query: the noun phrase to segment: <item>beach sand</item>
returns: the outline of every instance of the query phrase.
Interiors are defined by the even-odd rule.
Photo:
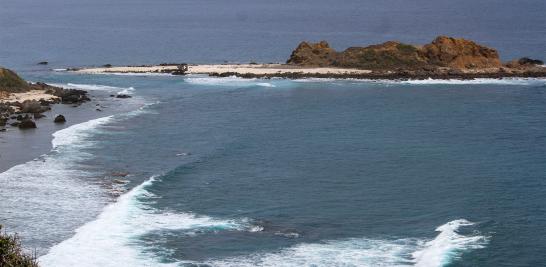
[[[338,75],[355,74],[367,74],[371,73],[371,70],[367,70],[346,68],[334,68],[330,67],[312,68],[294,66],[282,64],[212,64],[206,65],[188,65],[188,70],[185,74],[200,74],[223,73],[228,73],[232,72],[240,74],[267,75],[275,74],[302,73],[306,74],[310,73],[315,74],[334,74]],[[86,68],[75,70],[75,72],[87,74],[123,73],[152,73],[171,72],[177,70],[177,65],[159,66],[130,66],[112,67]]]
[[[46,94],[44,90],[31,90],[31,91],[20,93],[10,93],[0,92],[5,94],[0,94],[0,103],[2,103],[23,102],[29,100],[34,100],[38,101],[40,100],[53,101],[59,99],[59,97],[50,94]]]

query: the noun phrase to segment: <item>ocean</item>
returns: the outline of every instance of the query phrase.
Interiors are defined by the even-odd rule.
[[[544,1],[434,1],[343,1],[229,1],[104,1],[0,1],[0,65],[14,69],[26,79],[90,91],[92,101],[77,108],[59,105],[48,116],[63,112],[69,121],[64,127],[41,121],[35,131],[0,133],[0,223],[9,231],[19,233],[27,250],[35,251],[42,266],[542,266],[546,261],[546,120],[546,79],[506,79],[395,81],[315,79],[252,79],[157,75],[81,75],[53,69],[104,64],[147,64],[167,62],[215,63],[230,62],[283,62],[300,40],[328,40],[337,49],[395,39],[412,43],[427,43],[440,34],[466,37],[497,48],[505,60],[522,56],[546,59]],[[110,98],[110,94],[131,94],[131,99]],[[49,66],[36,66],[37,61],[50,61]]]

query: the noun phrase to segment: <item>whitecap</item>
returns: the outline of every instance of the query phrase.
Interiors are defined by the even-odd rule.
[[[224,267],[236,266],[241,267],[251,266],[270,267],[277,266],[281,267],[312,266],[318,267],[327,266],[348,266],[361,267],[384,266],[393,267],[402,266],[439,267],[447,265],[457,259],[466,251],[482,248],[487,244],[487,238],[480,235],[462,235],[457,233],[460,227],[470,226],[474,224],[466,220],[461,219],[452,221],[438,227],[436,231],[440,232],[437,237],[431,240],[413,238],[389,240],[385,239],[352,238],[341,240],[328,240],[316,243],[303,243],[273,252],[256,253],[249,255],[207,261],[203,263],[213,266]]]
[[[132,87],[120,87],[104,85],[96,84],[88,84],[66,83],[67,84],[60,83],[50,83],[50,85],[64,88],[69,89],[77,89],[93,91],[100,91],[117,92],[121,92],[125,90],[129,91],[133,91],[135,89]]]
[[[118,198],[117,201],[105,207],[102,213],[93,221],[89,222],[76,230],[76,235],[52,247],[48,253],[38,259],[41,266],[90,266],[177,266],[177,264],[168,264],[162,263],[160,258],[142,252],[133,242],[138,237],[153,231],[164,230],[176,230],[184,232],[188,235],[193,235],[205,232],[228,231],[261,231],[245,219],[220,219],[188,213],[182,213],[171,211],[163,211],[152,208],[146,203],[151,199],[157,197],[150,192],[146,188],[159,180],[154,176]]]
[[[471,235],[467,236],[457,233],[460,227],[469,226],[475,224],[464,219],[451,221],[437,228],[436,231],[439,232],[438,236],[434,239],[425,243],[422,249],[415,251],[412,255],[415,262],[415,266],[420,267],[430,267],[443,266],[459,258],[464,251],[474,249],[483,248],[487,242],[487,238],[485,236],[477,235]]]
[[[251,78],[243,78],[234,76],[226,77],[210,77],[190,77],[183,79],[188,83],[198,85],[221,86],[246,87],[258,86],[259,87],[276,87],[275,85],[269,82],[265,82],[265,81],[261,79]]]

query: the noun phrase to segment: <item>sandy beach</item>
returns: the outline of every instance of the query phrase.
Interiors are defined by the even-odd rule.
[[[60,98],[51,94],[47,94],[45,90],[31,90],[31,91],[19,93],[11,93],[7,94],[6,92],[2,92],[5,94],[1,95],[0,96],[0,103],[25,102],[23,101],[37,101],[41,100],[50,101],[55,101],[59,99],[61,99]]]
[[[282,64],[206,64],[204,65],[188,65],[188,70],[185,74],[203,74],[224,73],[231,73],[261,75],[282,75],[291,73],[314,74],[331,74],[335,75],[364,74],[368,74],[372,72],[371,70],[354,69],[350,68],[316,67],[316,68],[294,66]],[[155,66],[129,66],[111,67],[85,68],[74,70],[78,73],[91,74],[120,73],[168,73],[178,70],[178,65],[157,65]]]

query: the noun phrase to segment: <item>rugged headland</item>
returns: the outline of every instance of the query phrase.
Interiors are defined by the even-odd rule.
[[[503,63],[496,50],[465,39],[439,36],[430,43],[423,45],[414,45],[393,41],[389,41],[381,44],[362,47],[351,47],[343,51],[339,52],[330,47],[326,41],[315,43],[303,42],[298,45],[285,64],[229,64],[207,65],[177,64],[163,64],[152,66],[136,66],[114,67],[108,64],[99,68],[74,68],[68,70],[77,72],[94,74],[103,73],[169,73],[178,75],[191,74],[205,74],[218,77],[237,76],[245,78],[271,78],[275,77],[290,78],[346,78],[369,79],[462,79],[485,78],[522,77],[546,77],[546,68],[542,61],[528,58],[522,58]]]
[[[65,89],[38,82],[39,83],[29,83],[21,78],[14,72],[8,69],[0,67],[0,131],[5,131],[7,127],[16,127],[21,129],[36,128],[35,120],[46,117],[42,113],[51,109],[50,105],[58,103],[77,105],[83,102],[90,100],[86,91],[74,89]],[[56,123],[61,123],[65,120],[64,116],[60,115],[52,119]]]

